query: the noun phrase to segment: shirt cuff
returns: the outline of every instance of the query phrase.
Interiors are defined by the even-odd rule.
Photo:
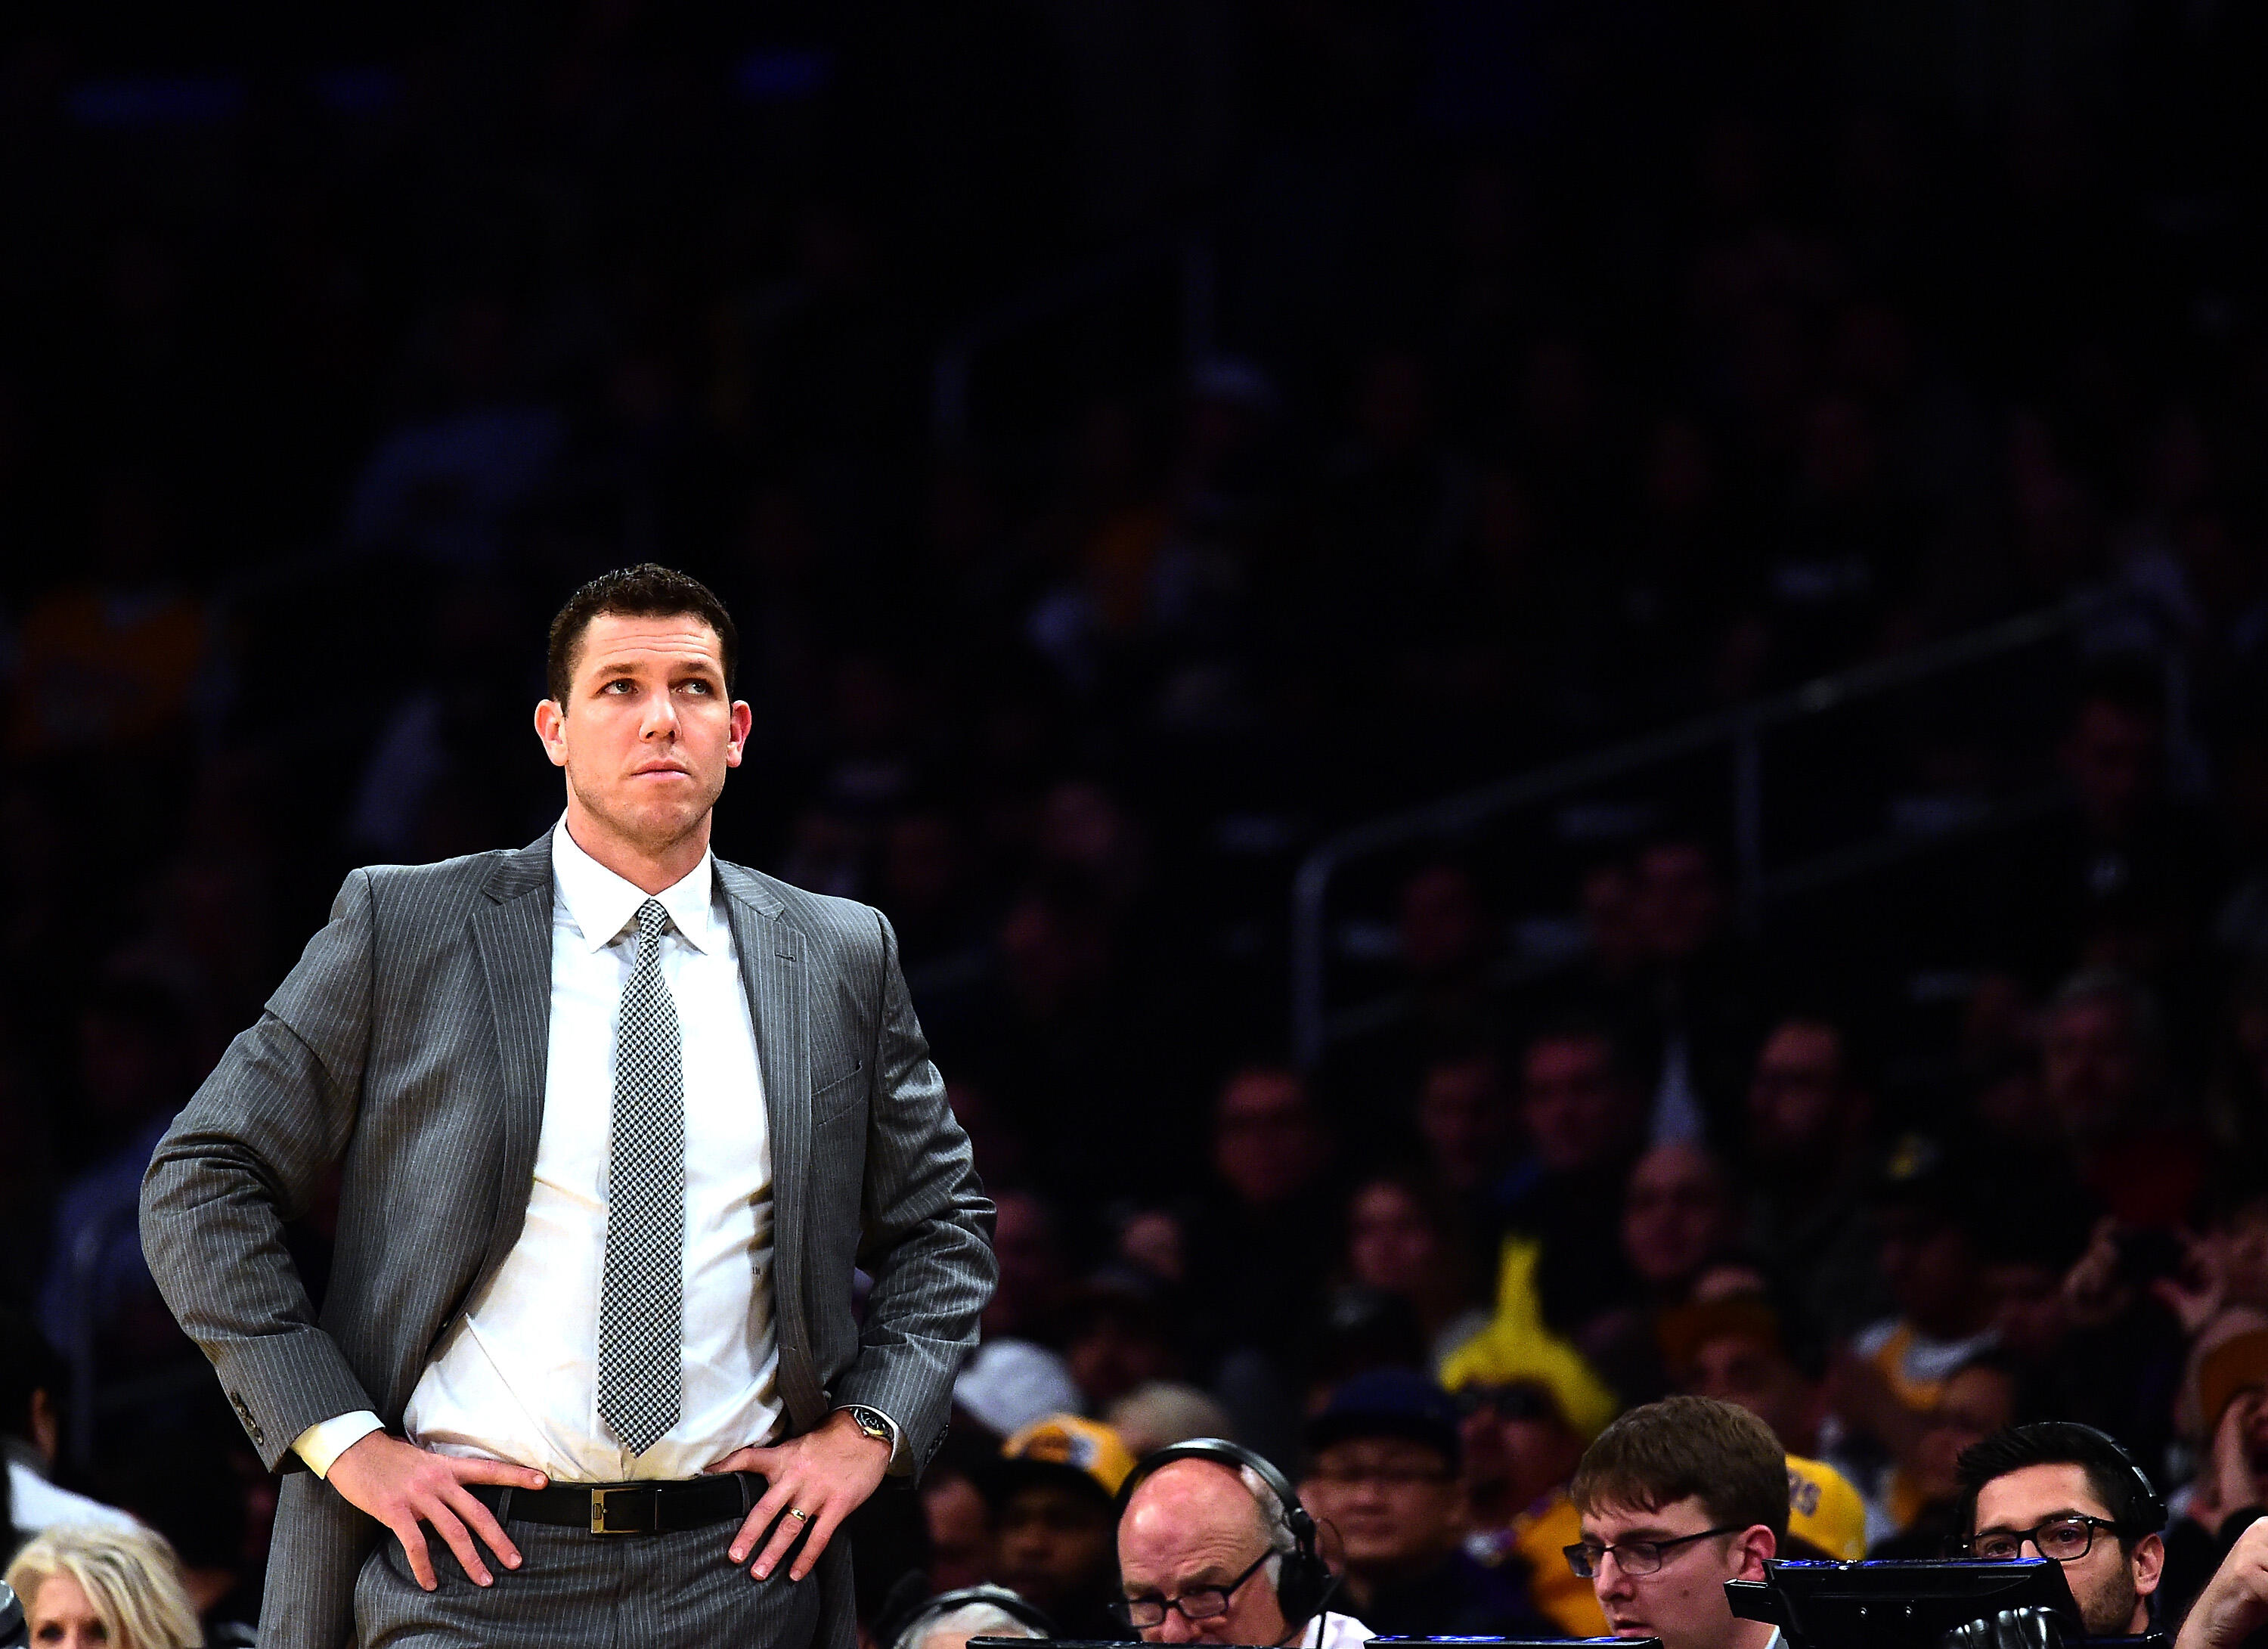
[[[383,1429],[382,1423],[372,1411],[357,1410],[309,1426],[294,1441],[292,1447],[319,1478],[325,1478],[339,1455],[368,1434]]]
[[[887,1476],[907,1476],[913,1467],[902,1429],[895,1420],[885,1411],[871,1403],[841,1404],[842,1408],[857,1407],[865,1409],[880,1417],[889,1433],[891,1451],[886,1471]]]

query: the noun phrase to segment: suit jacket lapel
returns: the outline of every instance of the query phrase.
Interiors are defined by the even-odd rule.
[[[801,933],[779,918],[783,909],[738,867],[718,861],[718,872],[727,893],[725,905],[753,1020],[767,1115],[774,1209],[771,1292],[777,1334],[779,1390],[797,1432],[811,1429],[823,1419],[826,1398],[817,1378],[802,1295],[812,1127],[806,988]]]
[[[542,1119],[548,1063],[552,916],[551,839],[549,833],[501,862],[484,890],[490,902],[475,911],[472,924],[497,1034],[502,1084],[499,1097],[504,1142],[496,1214],[487,1250],[466,1299],[475,1298],[515,1245],[524,1223]]]

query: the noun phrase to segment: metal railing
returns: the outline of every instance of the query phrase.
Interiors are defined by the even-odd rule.
[[[2091,588],[2058,605],[1811,681],[1777,697],[1715,714],[1340,831],[1310,850],[1294,875],[1290,916],[1292,1047],[1303,1067],[1315,1064],[1338,1034],[1375,1026],[1396,1011],[1385,1000],[1359,1005],[1334,1017],[1328,998],[1330,945],[1329,902],[1334,885],[1350,865],[1415,843],[1457,842],[1501,816],[1558,800],[1681,760],[1720,752],[1731,759],[1730,833],[1735,897],[1741,920],[1753,932],[1772,902],[1870,873],[1956,836],[2038,816],[2058,804],[2061,792],[2049,786],[2001,799],[1940,830],[1924,836],[1888,831],[1768,872],[1764,856],[1764,734],[1769,731],[1820,719],[1889,693],[2081,632],[2117,600],[2117,593]],[[2169,672],[2178,673],[2178,660],[2168,655]],[[2169,700],[2178,702],[2177,673]]]

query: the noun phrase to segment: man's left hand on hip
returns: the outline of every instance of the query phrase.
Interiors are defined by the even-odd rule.
[[[799,1582],[809,1573],[843,1520],[869,1497],[880,1483],[892,1455],[890,1443],[865,1434],[847,1413],[838,1410],[816,1430],[769,1447],[747,1446],[706,1469],[713,1473],[751,1471],[767,1478],[767,1491],[747,1517],[731,1544],[730,1554],[735,1563],[746,1562],[768,1528],[772,1535],[750,1568],[755,1579],[767,1579],[800,1536],[802,1543],[789,1571],[789,1579]]]

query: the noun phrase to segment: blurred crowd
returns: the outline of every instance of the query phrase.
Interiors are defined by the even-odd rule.
[[[2243,9],[1872,4],[405,8],[386,20],[183,25],[132,7],[75,7],[0,35],[0,1417],[18,1531],[122,1506],[176,1547],[209,1622],[253,1619],[273,1488],[151,1289],[132,1211],[153,1139],[318,924],[343,872],[519,843],[557,815],[526,714],[541,693],[542,628],[593,572],[659,558],[707,579],[734,607],[751,756],[720,811],[718,850],[781,877],[879,904],[998,1205],[1001,1283],[954,1436],[917,1501],[887,1496],[865,1517],[871,1616],[899,1574],[1006,1580],[1083,1620],[1108,1595],[1099,1491],[1092,1461],[1212,1432],[1242,1439],[1314,1488],[1359,1565],[1363,1613],[1413,1630],[1537,1616],[1595,1624],[1553,1549],[1585,1440],[1620,1410],[1668,1392],[1719,1395],[1859,1489],[1875,1550],[1934,1550],[1948,1517],[1951,1459],[2012,1418],[2084,1418],[2116,1433],[2169,1486],[2204,1550],[2268,1494],[2268,310],[2263,310],[2256,78],[2261,22]],[[1660,810],[1558,893],[1581,941],[1555,969],[1506,977],[1506,869],[1484,850],[1409,866],[1382,953],[1396,1012],[1299,1069],[1283,1043],[1285,883],[1297,854],[1334,827],[2097,589],[2121,599],[2034,756],[2055,808],[1800,935],[1735,920],[1727,843]],[[1337,1394],[1397,1371],[1386,1443],[1316,1431]],[[1908,953],[1900,902],[1974,907],[1959,955]],[[998,1466],[1035,1424],[1098,1492],[1059,1475],[1035,1488]],[[320,1279],[328,1230],[320,1201],[296,1226],[305,1275]],[[1918,968],[1945,1011],[1904,1012]]]

